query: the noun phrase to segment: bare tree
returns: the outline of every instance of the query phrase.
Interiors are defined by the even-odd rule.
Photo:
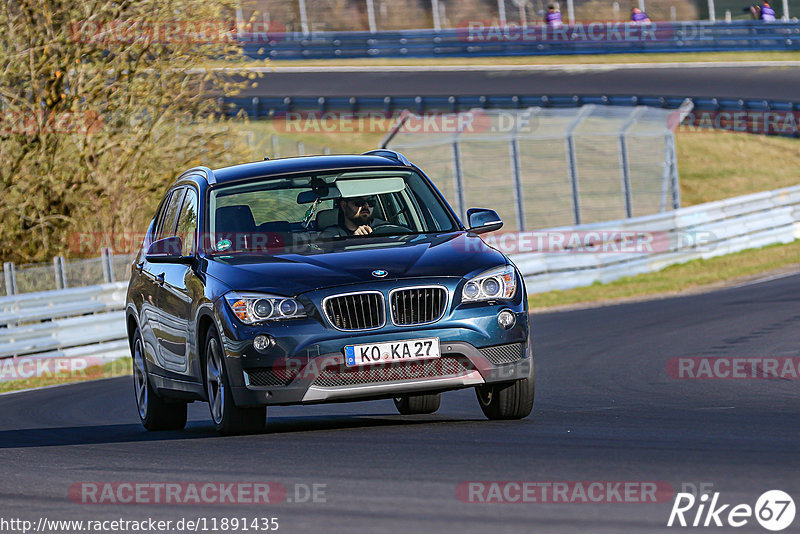
[[[75,2],[71,0],[0,0],[0,162],[0,219],[4,238],[0,242],[0,257],[7,261],[39,261],[66,250],[70,237],[79,232],[121,232],[140,231],[165,185],[173,180],[179,170],[196,163],[221,163],[242,157],[226,133],[231,120],[225,117],[219,95],[236,93],[244,83],[206,69],[189,69],[206,64],[212,58],[239,58],[233,1],[209,2],[202,0],[131,0]]]

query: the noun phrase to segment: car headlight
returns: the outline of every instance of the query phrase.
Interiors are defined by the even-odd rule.
[[[492,269],[469,279],[462,289],[462,302],[474,302],[504,299],[510,299],[515,295],[517,283],[514,268],[510,265]]]
[[[273,295],[263,294],[230,292],[224,296],[232,312],[245,324],[253,324],[265,321],[269,321],[301,318],[306,316],[304,308],[296,299]]]

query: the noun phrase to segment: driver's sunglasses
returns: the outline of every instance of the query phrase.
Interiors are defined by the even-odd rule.
[[[376,203],[376,199],[373,197],[357,197],[348,199],[354,206],[359,207],[366,205],[370,207],[375,207]]]

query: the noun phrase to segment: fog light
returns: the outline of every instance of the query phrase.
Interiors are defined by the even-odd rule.
[[[275,343],[274,338],[269,335],[259,335],[255,337],[253,344],[255,349],[259,352],[265,352],[271,348]]]
[[[510,329],[515,325],[516,321],[515,315],[510,311],[504,310],[499,313],[498,318],[498,324],[504,329]]]

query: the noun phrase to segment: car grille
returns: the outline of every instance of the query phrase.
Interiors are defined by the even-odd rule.
[[[290,376],[286,369],[279,369],[277,375],[271,368],[256,368],[252,369],[246,370],[250,385],[259,387],[272,386],[287,386],[292,380],[294,376]]]
[[[364,330],[378,328],[384,325],[385,321],[384,301],[383,296],[380,292],[364,292],[328,297],[323,304],[325,314],[332,325],[341,330]]]
[[[404,326],[431,323],[439,320],[444,314],[447,301],[447,289],[438,286],[409,288],[394,290],[390,293],[390,299],[392,319],[394,324]]]
[[[427,379],[452,377],[465,375],[473,371],[474,367],[468,359],[462,356],[444,356],[438,359],[406,362],[398,362],[359,367],[347,367],[343,365],[327,367],[321,370],[319,376],[315,378],[313,385],[324,387],[331,387],[411,380],[423,380]]]
[[[523,358],[523,353],[524,345],[521,343],[516,343],[491,347],[480,349],[482,354],[493,364],[503,364],[515,362]]]

